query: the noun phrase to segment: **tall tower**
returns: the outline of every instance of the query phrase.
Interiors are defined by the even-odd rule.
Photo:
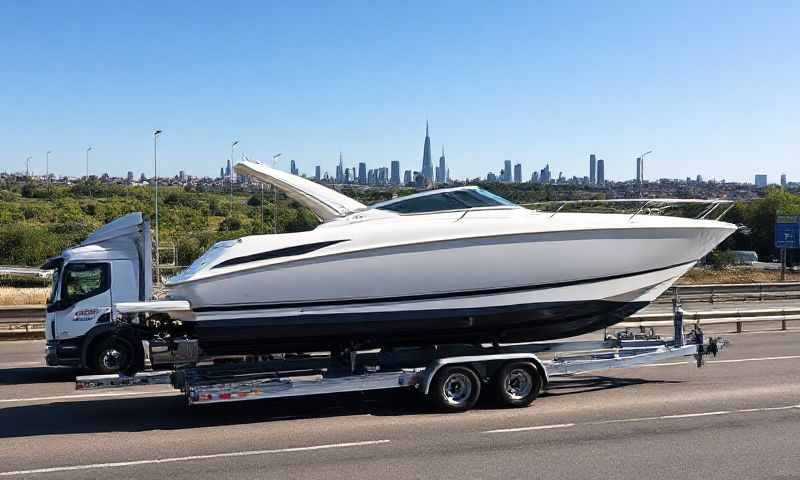
[[[396,160],[393,161],[391,161],[391,170],[390,183],[393,185],[400,185],[400,162]]]
[[[643,180],[643,162],[641,157],[637,157],[636,160],[636,180],[638,184],[641,184]]]
[[[230,177],[232,172],[231,171],[231,163],[230,159],[228,159],[225,171],[225,175],[226,177]]]
[[[426,120],[426,135],[424,143],[423,157],[421,174],[427,179],[434,180],[434,175],[433,166],[431,158],[431,152],[429,132],[429,126]]]
[[[512,180],[512,164],[511,160],[505,160],[504,163],[503,176],[500,181],[507,182],[511,182]]]
[[[439,168],[438,166],[439,178],[436,180],[440,183],[447,183],[448,179],[447,178],[446,160],[445,159],[444,146],[442,146],[442,154],[439,160]]]
[[[596,154],[590,154],[589,159],[590,166],[589,179],[590,184],[597,184],[597,177]]]
[[[596,168],[597,176],[597,184],[600,185],[605,185],[604,160],[600,158],[597,162]]]

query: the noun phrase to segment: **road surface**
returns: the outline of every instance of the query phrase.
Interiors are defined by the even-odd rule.
[[[73,389],[74,370],[41,367],[42,341],[0,343],[0,478],[116,478],[223,479],[282,478],[313,479],[352,478],[544,478],[561,479],[652,478],[799,479],[800,467],[800,329],[783,332],[731,334],[732,348],[700,370],[684,362],[611,371],[554,382],[548,393],[526,409],[500,409],[487,403],[465,414],[437,414],[421,408],[412,392],[333,395],[302,399],[256,401],[187,408],[181,397],[165,386],[147,387],[147,395],[136,389],[77,393]]]

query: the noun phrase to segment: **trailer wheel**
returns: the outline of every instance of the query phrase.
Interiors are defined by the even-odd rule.
[[[111,337],[98,341],[92,347],[89,353],[89,357],[91,361],[91,367],[97,372],[101,374],[113,374],[127,371],[131,366],[134,360],[132,348],[128,342],[117,337]]]
[[[497,374],[494,384],[499,402],[503,405],[514,407],[525,407],[529,405],[536,399],[541,387],[541,378],[539,372],[533,364],[526,362],[513,361],[506,364]]]
[[[462,366],[443,366],[434,378],[430,390],[430,397],[437,409],[448,412],[460,412],[468,410],[476,404],[480,395],[481,385],[479,377],[472,369]]]

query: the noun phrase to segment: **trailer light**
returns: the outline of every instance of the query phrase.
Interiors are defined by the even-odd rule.
[[[231,398],[231,394],[229,393],[220,393],[219,395],[219,399],[222,400],[227,400]]]

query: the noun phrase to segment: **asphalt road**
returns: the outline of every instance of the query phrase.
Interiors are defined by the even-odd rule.
[[[363,478],[552,478],[562,479],[651,478],[800,479],[800,329],[781,332],[731,334],[732,347],[702,369],[681,362],[613,371],[558,381],[528,409],[501,409],[487,403],[465,414],[441,414],[428,412],[411,392],[333,395],[302,399],[256,401],[188,408],[168,387],[152,386],[146,395],[135,389],[77,393],[73,389],[74,370],[41,367],[42,341],[0,343],[0,478],[296,478],[300,479]]]

